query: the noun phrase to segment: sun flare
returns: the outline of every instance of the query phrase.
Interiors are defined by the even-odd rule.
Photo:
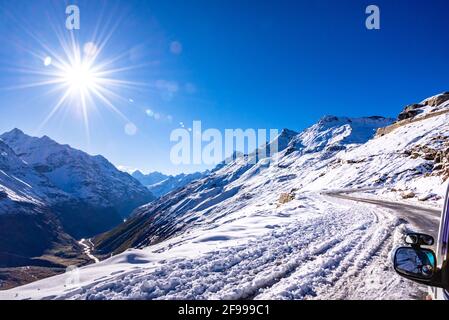
[[[84,94],[92,91],[95,87],[99,85],[99,80],[95,73],[89,66],[87,63],[82,63],[78,64],[71,65],[63,72],[65,73],[63,77],[66,84],[72,93],[79,93]]]
[[[116,106],[118,104],[128,100],[118,94],[123,89],[136,87],[136,83],[117,78],[116,75],[122,71],[130,70],[134,67],[118,68],[114,68],[112,64],[118,59],[114,58],[107,60],[98,60],[101,50],[92,42],[85,44],[82,51],[78,42],[72,41],[70,42],[61,42],[61,46],[65,55],[58,55],[54,51],[52,57],[48,56],[44,60],[45,75],[46,81],[35,83],[31,85],[51,85],[57,90],[61,92],[61,96],[49,114],[44,120],[40,127],[43,127],[63,106],[68,106],[75,110],[80,110],[82,114],[85,126],[87,136],[89,136],[89,109],[96,109],[100,105],[105,106],[116,114],[126,123],[130,122],[126,117]]]

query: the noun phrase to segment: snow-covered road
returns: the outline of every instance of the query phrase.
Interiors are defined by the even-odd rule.
[[[249,238],[245,241],[233,241],[231,229],[240,234],[242,228],[229,227],[227,237],[210,237],[208,242],[215,242],[214,248],[201,253],[200,248],[204,248],[204,231],[198,230],[186,237],[180,236],[170,240],[168,244],[154,246],[141,250],[132,250],[94,265],[79,269],[80,284],[75,288],[65,288],[65,275],[47,279],[19,288],[0,293],[0,298],[118,299],[407,299],[423,297],[425,289],[397,276],[391,266],[390,251],[399,243],[407,227],[404,221],[387,211],[371,205],[314,194],[312,194],[266,213],[257,212],[257,219],[270,221],[264,234]],[[251,225],[246,225],[246,232],[250,233]],[[278,223],[272,224],[275,215]]]
[[[91,240],[89,239],[81,239],[79,242],[79,244],[83,246],[84,250],[84,253],[95,263],[99,263],[100,261],[97,257],[92,254],[92,250],[93,244]]]
[[[329,192],[324,194],[330,196],[348,200],[360,203],[366,203],[374,205],[383,209],[389,211],[398,217],[406,220],[413,225],[416,230],[431,235],[437,240],[441,213],[441,209],[436,209],[420,206],[381,199],[369,198],[363,196],[363,194],[355,196],[348,195],[355,192],[341,191],[338,192]]]

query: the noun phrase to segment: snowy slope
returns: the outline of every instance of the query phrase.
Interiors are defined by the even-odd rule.
[[[147,174],[145,174],[138,170],[135,170],[131,175],[145,186],[150,186],[166,180],[169,176],[164,174],[160,172],[151,172]]]
[[[253,164],[244,161],[252,155],[237,158],[230,163],[220,165],[207,176],[138,209],[126,223],[95,239],[96,253],[120,252],[130,247],[139,248],[126,251],[95,265],[80,269],[80,282],[68,291],[64,286],[68,274],[41,281],[21,288],[0,293],[0,298],[141,299],[263,298],[286,299],[340,298],[347,299],[402,299],[422,297],[422,288],[397,276],[391,268],[390,253],[411,226],[388,211],[365,204],[358,204],[321,195],[322,190],[370,188],[378,195],[401,194],[405,191],[413,190],[417,197],[431,191],[438,197],[445,186],[446,152],[448,132],[448,114],[406,124],[383,136],[374,138],[375,129],[391,124],[393,120],[377,117],[355,119],[327,116],[311,127],[298,134],[284,129],[279,138],[280,152]],[[444,100],[427,111],[446,109]]]
[[[348,145],[357,144],[361,144],[372,138],[377,129],[391,124],[395,120],[377,116],[362,118],[353,118],[329,116],[324,116],[318,123],[307,129],[294,138],[293,143],[296,149],[300,149],[304,153],[312,153],[327,149],[332,150],[345,149]]]
[[[5,196],[12,201],[26,203],[30,203],[42,205],[47,194],[56,199],[62,200],[67,199],[67,195],[52,185],[48,178],[31,168],[27,163],[18,157],[15,153],[4,141],[0,139],[0,189]],[[3,201],[0,205],[0,215],[10,213],[6,208],[1,209],[1,206],[5,206],[8,201]]]

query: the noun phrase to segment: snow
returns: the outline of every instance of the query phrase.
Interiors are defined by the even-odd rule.
[[[0,151],[2,154],[2,158],[0,158],[0,191],[6,195],[6,199],[0,199],[0,215],[5,214],[9,214],[13,212],[23,212],[27,211],[27,205],[44,206],[45,192],[51,193],[61,198],[65,195],[60,193],[49,183],[47,178],[41,175],[28,166],[5,144],[3,140],[0,140]],[[40,187],[38,188],[33,188],[33,185]],[[33,211],[30,206],[29,211]],[[17,207],[21,207],[20,211]]]

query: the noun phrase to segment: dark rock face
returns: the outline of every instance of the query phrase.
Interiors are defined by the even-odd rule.
[[[398,115],[398,119],[399,121],[415,117],[416,116],[422,112],[421,108],[425,106],[424,105],[418,104],[413,104],[405,107],[403,111]]]
[[[111,229],[121,223],[124,220],[114,207],[106,207],[102,208],[90,205],[89,203],[78,201],[72,201],[74,202],[60,203],[51,208],[57,213],[58,220],[60,220],[63,228],[66,232],[76,239],[88,238]]]
[[[82,255],[82,250],[74,239],[64,232],[58,219],[48,208],[22,203],[17,203],[9,213],[0,215],[0,267],[36,266],[57,267],[58,264],[45,259],[40,259],[39,257],[53,250],[66,247],[79,255]]]
[[[439,106],[440,105],[445,102],[449,100],[449,93],[447,92],[446,92],[442,94],[431,98],[426,101],[425,104],[426,105],[433,107]]]

